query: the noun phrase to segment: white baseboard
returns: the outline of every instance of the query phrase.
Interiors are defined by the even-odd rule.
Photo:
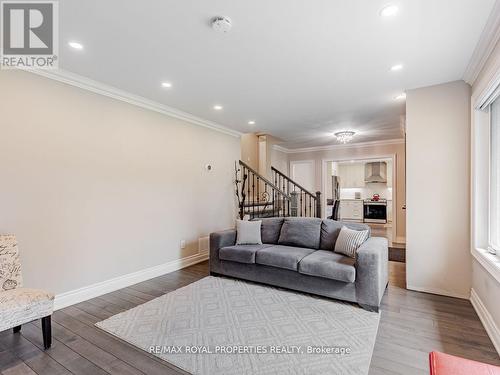
[[[181,269],[208,259],[208,252],[201,252],[201,253],[165,263],[139,271],[131,273],[71,291],[62,293],[55,296],[55,310],[61,309],[68,306],[123,288]]]
[[[415,291],[428,293],[433,294],[446,296],[456,298],[464,299],[468,299],[471,297],[467,294],[463,294],[449,291],[436,288],[418,287],[407,284],[407,289]]]
[[[470,300],[479,317],[495,348],[500,356],[500,330],[490,314],[474,289],[471,289],[471,295]]]

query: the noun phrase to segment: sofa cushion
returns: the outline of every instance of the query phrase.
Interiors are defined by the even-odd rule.
[[[259,264],[297,271],[298,269],[298,263],[305,257],[315,251],[311,249],[279,245],[271,246],[258,251],[255,258],[255,262]]]
[[[320,236],[322,219],[316,218],[307,218],[293,217],[291,218],[285,218],[284,222],[282,226],[279,239],[278,244],[313,249],[319,249],[320,243]]]
[[[300,261],[298,269],[300,273],[308,275],[326,278],[351,283],[355,281],[356,270],[355,267],[355,259],[348,257],[326,250],[319,250],[307,256]]]
[[[248,263],[252,264],[255,263],[255,255],[257,251],[272,246],[265,244],[261,244],[259,245],[237,245],[224,247],[219,250],[219,257],[221,260],[232,261],[242,263]]]
[[[322,221],[321,226],[320,245],[320,249],[325,250],[334,250],[335,244],[339,234],[342,226],[346,226],[350,229],[357,230],[370,230],[370,227],[368,225],[359,223],[349,223],[326,219]]]
[[[272,244],[277,244],[279,239],[281,230],[284,220],[284,218],[261,218],[262,223],[261,230],[261,237],[263,243]]]

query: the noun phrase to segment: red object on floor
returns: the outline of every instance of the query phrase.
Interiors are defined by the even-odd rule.
[[[500,375],[500,367],[495,366],[462,358],[438,352],[432,352],[429,354],[430,368],[430,374],[433,375]]]

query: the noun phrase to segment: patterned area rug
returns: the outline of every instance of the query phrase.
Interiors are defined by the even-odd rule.
[[[96,324],[100,328],[193,374],[349,374],[356,375],[368,373],[379,321],[379,314],[368,312],[354,305],[242,281],[210,276]]]

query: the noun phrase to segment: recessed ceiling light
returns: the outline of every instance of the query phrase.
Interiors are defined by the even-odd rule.
[[[224,108],[220,105],[214,105],[213,108],[215,110],[221,110]]]
[[[406,93],[402,93],[394,97],[395,100],[401,100],[406,98]]]
[[[399,9],[396,5],[388,5],[381,9],[380,14],[383,17],[388,17],[396,15],[398,13]]]
[[[248,125],[255,125],[256,122],[252,120],[250,121],[248,121]]]
[[[68,45],[74,49],[81,50],[83,49],[83,45],[81,43],[73,41],[69,42]]]
[[[171,88],[172,86],[173,85],[169,82],[162,82],[161,86],[164,88]]]
[[[395,64],[397,65],[393,65],[390,69],[392,71],[399,71],[403,69],[403,65],[401,64]]]

